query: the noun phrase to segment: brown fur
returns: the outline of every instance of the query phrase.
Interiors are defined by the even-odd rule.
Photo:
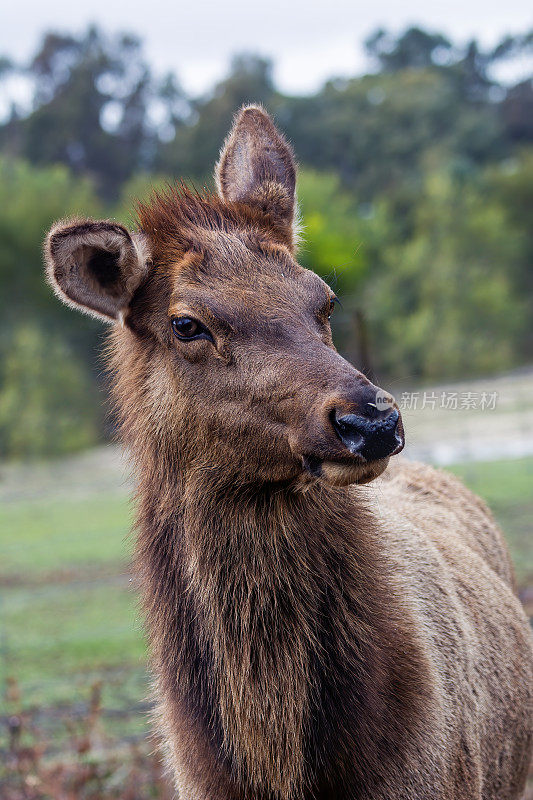
[[[513,591],[512,573],[505,545],[488,509],[455,480],[425,466],[382,460],[367,463],[348,452],[331,425],[332,410],[361,414],[377,389],[334,351],[328,320],[332,296],[328,286],[293,260],[294,168],[290,149],[262,110],[251,107],[240,112],[218,165],[219,199],[174,187],[138,209],[145,246],[132,273],[140,277],[124,313],[124,327],[115,326],[108,344],[113,393],[125,442],[131,450],[138,478],[137,567],[142,590],[158,701],[156,723],[182,800],[514,800],[524,787],[531,749],[533,659],[528,624]],[[100,311],[103,286],[87,280],[78,231],[74,234],[65,226],[61,263],[69,263],[68,281],[49,244],[49,272],[62,295],[81,283],[88,309]],[[200,320],[213,338],[184,342],[172,335],[171,318],[183,316]],[[91,237],[108,224],[86,222]],[[101,276],[109,261],[105,257],[94,274]]]

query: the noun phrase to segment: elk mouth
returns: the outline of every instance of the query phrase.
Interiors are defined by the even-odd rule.
[[[390,457],[397,454],[403,449],[405,442],[403,426],[399,412],[396,408],[392,407],[384,414],[367,415],[341,414],[333,408],[329,414],[329,422],[342,449],[335,448],[333,452],[322,455],[305,454],[300,458],[306,478],[322,479],[326,482],[335,485],[364,484],[379,476],[387,467]]]
[[[389,462],[389,456],[371,461],[366,461],[363,456],[353,456],[345,458],[327,459],[321,459],[311,455],[303,455],[302,462],[304,473],[308,478],[324,480],[328,484],[339,486],[344,486],[352,484],[364,484],[371,481],[383,473]]]

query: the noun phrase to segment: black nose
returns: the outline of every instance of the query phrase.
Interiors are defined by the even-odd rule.
[[[334,410],[332,414],[332,424],[339,438],[352,454],[363,456],[366,461],[372,461],[390,456],[398,452],[403,448],[404,442],[403,434],[399,428],[399,413],[395,408],[388,409],[385,415],[379,414],[379,418],[372,418],[351,414],[347,414]]]

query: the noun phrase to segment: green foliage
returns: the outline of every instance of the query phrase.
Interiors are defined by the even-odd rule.
[[[139,201],[149,201],[150,198],[154,191],[164,191],[168,184],[172,182],[170,179],[164,176],[155,175],[144,172],[133,175],[124,185],[117,203],[114,207],[112,216],[131,229],[136,225],[136,206]]]
[[[335,289],[343,293],[351,291],[360,284],[366,273],[368,262],[366,242],[368,235],[367,226],[364,221],[358,214],[355,198],[342,188],[339,177],[333,173],[321,173],[304,168],[299,174],[297,191],[302,224],[302,242],[299,252],[299,260],[305,266],[317,272],[326,280],[335,284]]]
[[[1,294],[0,313],[0,453],[4,456],[23,457],[70,452],[94,443],[98,435],[97,415],[98,401],[94,380],[90,373],[99,325],[88,318],[76,317],[59,304],[45,281],[42,258],[42,241],[52,222],[61,217],[79,215],[101,215],[102,211],[88,180],[76,178],[63,166],[36,168],[25,162],[2,158],[0,164],[0,280],[4,290]]]
[[[0,325],[6,325],[6,313],[11,325],[31,308],[32,312],[48,309],[55,316],[56,311],[49,290],[44,281],[42,259],[42,242],[49,227],[58,218],[77,215],[90,216],[100,216],[101,208],[87,179],[76,179],[65,167],[57,166],[37,168],[26,162],[2,157],[0,162],[0,280],[5,290],[2,294],[2,318]]]
[[[516,363],[520,338],[527,324],[526,304],[513,285],[513,271],[521,255],[517,242],[509,236],[505,211],[500,203],[490,203],[481,187],[463,186],[441,172],[429,175],[415,215],[413,234],[406,242],[385,248],[380,272],[368,286],[367,297],[376,339],[387,344],[379,352],[380,363],[386,373],[400,376],[422,375],[436,378],[503,370]]]
[[[369,55],[376,60],[382,69],[388,71],[397,71],[408,68],[420,68],[427,67],[451,58],[452,43],[441,34],[433,34],[416,27],[412,27],[396,38],[387,33],[384,29],[380,29],[373,33],[365,42],[365,46]]]
[[[510,273],[519,293],[527,304],[529,318],[533,319],[533,241],[532,211],[533,207],[533,146],[519,151],[514,158],[497,167],[492,167],[488,170],[486,178],[486,191],[492,204],[499,204],[505,217],[505,234],[507,239],[513,242],[515,256],[508,266]]]
[[[4,344],[5,355],[0,393],[0,452],[6,457],[23,458],[72,452],[82,449],[95,442],[97,435],[96,404],[95,392],[82,365],[78,363],[64,341],[48,334],[45,330],[29,323],[18,328],[8,342]]]
[[[497,107],[488,103],[475,105],[465,97],[459,80],[455,73],[435,68],[413,69],[369,75],[344,82],[330,82],[316,95],[294,101],[289,99],[281,107],[279,117],[285,121],[285,126],[299,156],[304,162],[322,170],[333,170],[339,175],[344,185],[356,193],[361,201],[370,202],[385,194],[390,198],[411,195],[421,188],[428,159],[441,163],[456,162],[462,169],[471,170],[502,152],[502,134]]]

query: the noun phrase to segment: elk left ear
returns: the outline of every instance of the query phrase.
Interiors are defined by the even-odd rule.
[[[219,194],[224,200],[244,203],[267,214],[276,225],[286,228],[288,243],[293,244],[293,222],[295,214],[295,194],[296,170],[291,148],[265,111],[257,106],[246,106],[237,114],[233,127],[224,143],[215,173]]]
[[[148,273],[150,261],[147,241],[143,234],[131,233],[122,225],[106,220],[72,219],[58,222],[51,229],[46,239],[44,248],[48,280],[59,297],[67,304],[89,314],[108,321],[122,321],[134,293]]]

